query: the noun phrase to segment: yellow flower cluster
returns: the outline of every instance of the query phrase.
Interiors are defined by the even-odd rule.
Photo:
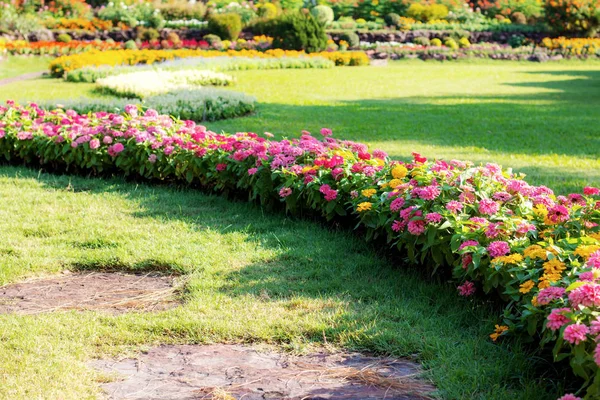
[[[600,48],[600,38],[570,38],[560,37],[555,39],[547,38],[542,39],[542,46],[552,50],[560,50],[565,53],[573,55],[594,55]]]
[[[371,210],[372,206],[372,203],[368,202],[361,202],[363,203],[359,203],[357,209],[358,212],[362,212]]]
[[[493,263],[512,264],[516,264],[522,261],[523,261],[523,256],[520,254],[516,253],[505,256],[497,257],[492,260]]]
[[[600,250],[600,246],[596,245],[579,245],[574,252],[574,255],[580,256],[586,260],[589,259],[590,255],[595,252],[599,250]]]
[[[508,331],[509,327],[504,325],[495,325],[495,332],[491,334],[490,333],[490,337],[493,341],[497,341],[497,340],[504,332]]]
[[[401,164],[398,164],[393,167],[391,171],[393,178],[398,179],[403,179],[408,174],[408,170],[405,166]]]
[[[362,196],[366,197],[370,197],[376,194],[377,192],[377,190],[375,189],[365,189],[361,191]]]
[[[566,264],[555,258],[548,261],[543,264],[544,273],[540,279],[538,284],[538,288],[543,289],[549,287],[551,283],[555,282],[561,279],[562,272],[566,269]]]
[[[520,285],[519,293],[520,292],[526,294],[532,290],[532,289],[535,285],[534,281],[530,280],[529,280],[524,283]]]
[[[533,260],[533,259],[537,259],[546,260],[547,258],[546,250],[541,247],[542,246],[536,245],[532,245],[524,249],[523,253],[525,257],[528,257]]]
[[[107,66],[149,64],[180,58],[201,57],[221,57],[225,56],[234,57],[265,58],[298,57],[321,57],[331,60],[337,65],[368,65],[369,61],[368,56],[362,51],[342,52],[322,52],[306,54],[302,51],[275,49],[270,49],[264,52],[253,50],[228,50],[224,51],[183,49],[173,50],[148,50],[128,50],[92,51],[84,53],[59,57],[50,63],[51,75],[59,77],[70,71],[89,66]]]

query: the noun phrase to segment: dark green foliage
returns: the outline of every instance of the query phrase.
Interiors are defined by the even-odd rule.
[[[269,24],[265,24],[264,29],[266,30],[265,34],[268,34],[274,38],[273,45],[274,48],[280,48],[288,50],[303,50],[307,52],[316,52],[324,50],[327,44],[327,38],[324,27],[315,20],[310,14],[298,13],[288,13],[274,20]]]
[[[514,34],[516,35],[513,35],[509,38],[508,43],[512,48],[517,48],[523,46],[525,43],[526,39],[523,35],[519,34]]]
[[[385,14],[384,20],[387,26],[394,27],[398,27],[400,24],[400,17],[398,14],[394,13],[390,13],[386,15]]]
[[[142,41],[152,41],[156,40],[160,37],[160,33],[155,29],[153,28],[149,28],[141,27],[141,26],[136,29],[137,36],[137,40],[138,39]]]
[[[217,36],[223,40],[236,40],[238,37],[242,29],[242,24],[241,17],[237,14],[230,13],[228,14],[216,14],[211,16],[209,20],[208,27],[209,32]]]

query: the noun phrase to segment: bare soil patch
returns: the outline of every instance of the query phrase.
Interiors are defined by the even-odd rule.
[[[101,310],[116,314],[124,313],[132,310],[143,311],[163,310],[178,305],[174,298],[175,287],[173,277],[153,273],[140,275],[134,274],[98,272],[89,273],[68,273],[55,277],[40,279],[36,279],[0,287],[0,313],[8,313],[31,314],[72,310]]]
[[[92,365],[103,372],[116,373],[122,380],[104,384],[103,387],[109,399],[147,400],[238,399],[250,400],[275,399],[298,400],[334,399],[338,400],[357,399],[417,400],[428,399],[427,394],[435,388],[417,377],[420,372],[419,365],[410,361],[387,358],[376,358],[354,353],[330,353],[324,352],[301,356],[294,356],[273,351],[263,351],[251,346],[221,344],[217,345],[173,345],[156,347],[134,359],[126,359],[118,361],[102,360],[93,361]]]

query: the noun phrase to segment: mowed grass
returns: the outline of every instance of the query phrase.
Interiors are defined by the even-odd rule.
[[[24,74],[34,72],[46,72],[50,58],[44,57],[8,57],[4,60],[0,59],[0,79],[15,77]],[[0,88],[0,93],[3,91]]]
[[[417,358],[422,363],[444,399],[555,399],[571,379],[556,371],[549,358],[515,342],[492,343],[488,337],[501,312],[480,299],[472,302],[457,297],[454,285],[439,283],[423,272],[409,268],[347,232],[332,231],[319,224],[188,190],[108,180],[51,175],[22,168],[0,167],[0,193],[4,205],[0,212],[0,284],[19,281],[25,277],[71,269],[165,270],[181,273],[188,278],[182,307],[157,314],[130,314],[116,317],[90,312],[26,316],[0,315],[0,398],[84,398],[97,396],[100,378],[84,362],[98,355],[119,354],[158,343],[263,342],[279,345],[288,350],[301,351],[317,345]],[[545,64],[503,62],[437,63],[410,61],[380,67],[234,72],[239,82],[233,89],[257,96],[261,106],[255,116],[206,124],[213,130],[271,132],[279,136],[297,136],[303,128],[316,133],[321,127],[331,127],[339,138],[359,140],[388,151],[395,158],[408,158],[413,150],[430,157],[467,159],[479,162],[496,162],[528,173],[531,183],[545,184],[560,192],[576,190],[587,184],[600,185],[599,136],[600,64],[576,62]],[[41,100],[93,96],[93,85],[68,83],[47,78],[0,86],[0,99]]]
[[[385,67],[350,67],[325,70],[281,70],[232,72],[239,80],[232,89],[256,96],[260,104],[258,113],[250,117],[206,124],[213,130],[271,132],[280,137],[298,136],[303,128],[316,133],[322,127],[331,127],[338,138],[357,140],[388,151],[394,158],[408,159],[413,150],[432,158],[455,158],[480,162],[494,162],[527,174],[531,183],[547,185],[560,193],[579,191],[587,184],[600,185],[600,62],[578,61],[547,63],[482,61],[442,63],[437,62],[404,61],[391,63]],[[93,96],[93,85],[68,83],[50,79],[41,79],[1,87],[0,99],[15,98],[27,100]]]
[[[21,280],[28,276],[71,270],[118,269],[128,271],[160,270],[184,275],[187,279],[181,307],[161,313],[132,313],[120,316],[91,312],[72,312],[22,316],[0,314],[0,399],[90,399],[99,394],[99,382],[105,380],[86,365],[86,361],[101,355],[130,354],[132,350],[161,343],[259,342],[280,345],[284,350],[301,352],[317,345],[414,358],[426,367],[425,376],[438,386],[441,399],[555,399],[565,378],[559,378],[552,365],[516,342],[492,343],[488,337],[501,312],[492,306],[457,297],[454,286],[437,283],[419,270],[400,268],[402,262],[389,260],[374,248],[346,231],[332,231],[315,222],[295,219],[242,202],[231,201],[192,190],[124,182],[120,180],[51,175],[23,168],[0,167],[0,193],[3,205],[0,211],[0,285]]]

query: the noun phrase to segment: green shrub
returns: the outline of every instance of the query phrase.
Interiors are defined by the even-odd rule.
[[[394,27],[399,27],[400,25],[400,17],[398,14],[394,13],[388,13],[384,18],[384,20],[387,26]]]
[[[160,3],[156,6],[160,11],[161,15],[167,20],[189,20],[194,19],[199,20],[203,20],[206,14],[206,6],[201,2],[191,3],[187,1],[178,0],[167,4]]]
[[[258,14],[261,18],[270,19],[276,18],[278,14],[278,10],[276,6],[274,4],[270,3],[262,3],[264,4],[259,4],[258,9]]]
[[[211,33],[216,35],[223,40],[236,40],[238,37],[242,29],[242,23],[241,18],[238,14],[231,13],[227,14],[215,14],[210,17],[208,25],[208,29]]]
[[[138,26],[136,30],[136,38],[142,41],[153,41],[157,40],[160,36],[160,34],[156,29],[152,28],[147,28],[140,26]]]
[[[428,46],[432,44],[428,38],[424,37],[416,37],[415,39],[414,37],[413,43],[419,45],[424,46]],[[440,40],[438,39],[437,39],[438,41]],[[440,43],[441,45],[441,42]]]
[[[459,46],[455,40],[451,38],[446,38],[444,41],[444,45],[449,48],[455,50],[459,48]]]
[[[324,5],[319,5],[311,9],[311,15],[322,25],[326,27],[332,23],[334,19],[334,14],[332,8],[328,6]]]
[[[135,42],[136,41],[130,40],[125,43],[125,49],[132,50],[137,50],[138,48]]]
[[[600,27],[600,0],[557,0],[546,2],[544,7],[545,11],[545,19],[552,29],[559,33],[582,33],[589,36],[595,35],[598,31]]]
[[[220,37],[216,35],[212,34],[208,34],[203,37],[203,39],[212,47],[217,48],[217,49],[222,47],[222,45]]]
[[[56,41],[59,42],[64,43],[68,43],[72,41],[72,37],[68,34],[66,33],[62,33],[57,36]]]
[[[442,45],[442,41],[438,38],[434,38],[430,40],[430,45],[438,47]]]
[[[447,6],[441,4],[423,5],[419,3],[414,3],[410,5],[407,11],[407,16],[416,20],[423,22],[427,22],[431,20],[435,20],[444,19],[448,16],[449,11]]]
[[[244,116],[255,111],[256,107],[256,98],[241,93],[227,90],[203,88],[202,89],[182,90],[149,97],[145,99],[142,105],[156,110],[160,113],[174,116],[181,119],[199,121],[213,121]],[[40,107],[47,109],[54,109],[58,103],[67,109],[72,109],[80,113],[104,111],[118,109],[123,110],[127,104],[140,104],[140,99],[110,99],[98,98],[94,99],[83,98],[79,99],[48,101]]]
[[[470,41],[465,37],[458,39],[458,46],[461,48],[469,48],[471,45]]]
[[[327,45],[327,38],[324,27],[320,24],[309,14],[298,13],[293,13],[285,14],[273,21],[267,28],[268,34],[274,38],[273,43],[273,47],[289,50],[303,50],[307,52],[316,52],[324,50]]]
[[[7,7],[0,12],[0,33],[5,33],[16,34],[20,37],[26,39],[29,34],[35,31],[42,29],[41,21],[35,15],[30,13],[22,14],[18,14],[16,10],[11,7]],[[0,10],[2,7],[1,2],[0,4]]]
[[[360,39],[357,33],[353,31],[348,31],[341,34],[340,35],[340,40],[344,40],[348,43],[350,48],[355,48],[359,47],[360,43]]]

